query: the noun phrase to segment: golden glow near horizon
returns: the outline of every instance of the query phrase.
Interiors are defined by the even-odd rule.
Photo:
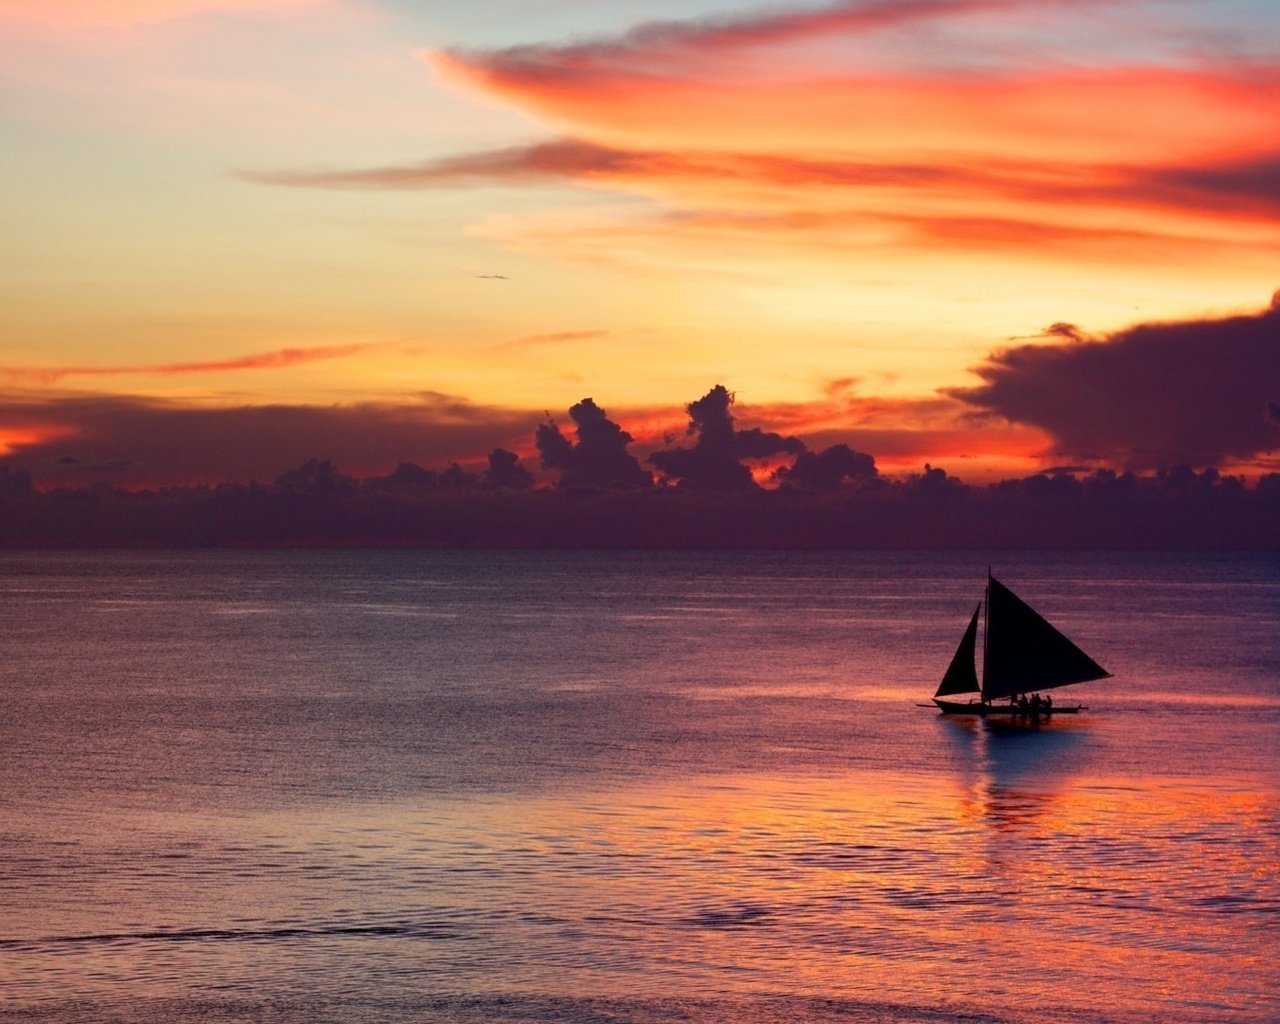
[[[689,7],[679,19],[634,27],[635,8],[606,2],[576,13],[492,0],[464,12],[422,14],[392,0],[73,0],[55,5],[0,1],[0,114],[7,124],[2,182],[9,196],[0,386],[19,406],[64,395],[121,395],[209,406],[407,402],[427,391],[488,408],[558,412],[586,394],[640,425],[649,410],[675,411],[720,381],[737,393],[743,411],[811,406],[795,429],[895,431],[920,443],[871,451],[885,468],[908,469],[932,458],[990,475],[1027,472],[1060,458],[1044,429],[967,418],[959,402],[920,418],[943,389],[970,387],[987,356],[1067,322],[1096,337],[1139,323],[1257,313],[1276,287],[1280,232],[1271,141],[1280,131],[1280,18],[1255,4],[941,2]],[[842,380],[860,401],[880,403],[873,423],[849,404],[833,411],[828,390]],[[11,412],[3,424],[10,455],[33,433]]]

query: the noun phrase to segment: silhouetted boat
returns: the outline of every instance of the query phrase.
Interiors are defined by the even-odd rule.
[[[1110,677],[1107,671],[989,573],[984,599],[979,603],[932,701],[944,713],[988,716],[1073,714],[1081,710],[1082,705],[1024,707],[1017,699],[1033,692]],[[978,679],[975,663],[979,615],[985,610],[982,681]],[[946,698],[975,693],[980,699],[963,701]],[[1008,697],[1008,704],[992,703]]]

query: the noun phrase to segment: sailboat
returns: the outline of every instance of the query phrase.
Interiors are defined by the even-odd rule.
[[[1110,673],[988,572],[987,586],[932,701],[944,714],[993,715],[1014,715],[1027,713],[1017,699],[1033,692],[1110,677]],[[975,664],[979,616],[985,611],[982,681],[978,679]],[[1077,713],[1082,705],[1053,705],[1052,714]],[[963,701],[948,698],[977,693],[980,699]],[[992,703],[1008,697],[1008,704]],[[1042,704],[1036,712],[1048,713]]]

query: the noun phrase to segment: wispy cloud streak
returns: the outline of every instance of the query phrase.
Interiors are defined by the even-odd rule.
[[[598,329],[588,329],[542,333],[523,336],[490,346],[490,350],[496,352],[509,352],[545,346],[600,341],[610,336],[610,331]]]
[[[868,160],[812,159],[746,152],[630,150],[567,138],[410,164],[340,170],[295,170],[244,173],[244,177],[263,184],[297,187],[403,190],[563,181],[589,183],[623,190],[655,184],[679,195],[683,183],[704,195],[708,186],[720,186],[729,204],[739,197],[732,187],[774,188],[773,195],[754,194],[755,205],[798,206],[806,199],[794,190],[820,188],[836,193],[829,205],[856,203],[858,191],[893,189],[905,191],[929,190],[937,204],[950,199],[999,199],[1018,204],[1142,207],[1193,214],[1280,220],[1280,154],[1269,153],[1250,160],[1180,166],[1068,165],[1056,160],[1005,162],[995,166],[877,162]],[[995,222],[1001,218],[987,217],[972,222]]]
[[[1084,24],[1094,3],[1029,4],[1012,0],[907,0],[900,2],[840,3],[814,8],[643,24],[611,38],[480,50],[440,50],[423,55],[448,82],[505,102],[541,120],[562,138],[398,167],[258,174],[255,180],[299,186],[405,189],[484,184],[577,183],[642,195],[656,202],[655,226],[671,211],[689,216],[774,217],[779,231],[798,223],[852,224],[855,218],[919,227],[898,239],[920,252],[939,252],[988,238],[1038,258],[1042,239],[1088,233],[1113,238],[1132,254],[1134,238],[1168,238],[1170,253],[1231,237],[1236,223],[1260,225],[1274,245],[1280,223],[1274,139],[1280,135],[1280,64],[1196,47],[1188,22],[1172,17],[1154,34],[1143,29],[1152,12],[1140,3],[1125,4],[1127,22],[1105,22],[1130,41],[1089,48],[1101,31]],[[1103,247],[1077,246],[1081,259],[1109,261]]]
[[[139,364],[106,366],[84,365],[30,368],[0,368],[0,379],[11,385],[50,385],[71,377],[107,377],[133,375],[171,376],[285,368],[307,363],[348,357],[374,349],[386,348],[385,342],[286,348],[226,359],[162,364]]]
[[[691,55],[706,56],[839,34],[863,35],[925,21],[1018,8],[1021,0],[853,0],[826,6],[794,11],[712,16],[700,18],[642,23],[617,37],[564,45],[548,44],[521,45],[490,51],[456,49],[433,52],[427,57],[445,72],[468,69],[500,79],[533,81],[544,78],[571,81],[600,73],[614,74],[627,69],[636,60],[650,76],[658,74],[664,64],[676,73],[687,73]]]

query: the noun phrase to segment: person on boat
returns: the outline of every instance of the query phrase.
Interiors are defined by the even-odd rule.
[[[1042,704],[1042,699],[1038,693],[1032,695],[1031,700],[1031,709],[1033,714],[1038,716],[1041,710]]]
[[[1018,696],[1018,712],[1021,716],[1027,714],[1028,710],[1028,701],[1025,693]]]
[[[1052,699],[1051,695],[1046,695],[1044,699],[1044,712],[1047,716],[1052,713]]]

